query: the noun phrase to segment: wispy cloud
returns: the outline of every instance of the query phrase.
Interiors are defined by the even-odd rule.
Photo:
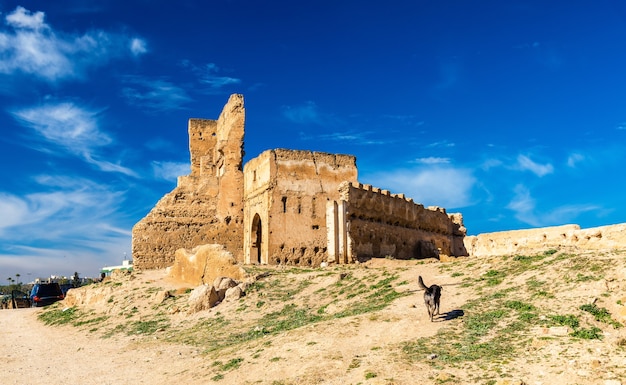
[[[408,197],[413,198],[415,202],[430,206],[437,206],[454,209],[465,207],[472,204],[472,191],[477,181],[470,169],[443,167],[434,167],[411,169],[403,169],[367,175],[362,178],[375,186],[387,189],[395,193],[403,193]]]
[[[0,219],[0,236],[7,237],[14,241],[29,240],[60,240],[66,238],[87,237],[99,228],[115,228],[110,222],[110,217],[121,204],[124,196],[121,192],[110,190],[109,186],[97,184],[92,181],[82,178],[74,179],[66,176],[50,175],[42,175],[35,178],[39,185],[41,192],[35,192],[21,196],[0,192],[2,211],[13,215],[3,215]]]
[[[4,18],[7,28],[0,29],[0,74],[9,74],[20,73],[37,77],[50,82],[71,78],[81,78],[87,69],[100,66],[115,58],[134,55],[139,55],[145,52],[145,42],[139,38],[101,31],[91,31],[81,35],[64,33],[54,30],[45,21],[45,14],[41,12],[32,12],[22,7],[18,7]]]
[[[300,137],[302,141],[327,141],[348,143],[351,145],[377,145],[388,144],[392,141],[372,138],[368,137],[374,133],[372,132],[360,132],[347,131],[343,132],[334,132],[327,134],[312,135],[309,133],[300,132]]]
[[[499,159],[491,158],[482,162],[481,166],[479,167],[485,171],[487,171],[493,168],[503,166],[504,162]]]
[[[324,125],[328,120],[326,115],[320,112],[315,102],[311,101],[308,101],[302,104],[291,106],[284,106],[281,108],[283,116],[290,121],[297,124],[309,124]]]
[[[579,163],[585,160],[585,156],[581,154],[577,153],[573,153],[568,157],[567,161],[567,165],[572,168],[576,167]]]
[[[213,63],[210,63],[205,66],[200,74],[200,82],[209,86],[214,89],[218,89],[228,85],[238,84],[242,81],[240,79],[231,77],[218,75],[220,71],[219,67]]]
[[[522,222],[534,227],[541,227],[572,223],[577,217],[586,212],[595,211],[604,211],[601,207],[596,205],[590,204],[566,205],[553,208],[549,210],[538,210],[536,201],[532,196],[530,191],[525,185],[515,185],[513,198],[505,208],[512,210],[515,214],[515,218]]]
[[[61,271],[65,268],[74,269],[95,277],[98,268],[112,260],[119,261],[124,251],[129,250],[131,236],[126,224],[118,224],[119,220],[125,217],[119,213],[123,204],[124,192],[113,190],[110,186],[95,183],[88,179],[54,175],[42,175],[35,178],[40,191],[20,196],[0,191],[0,211],[11,215],[0,215],[0,266],[4,272],[9,266],[15,272],[39,274],[57,270],[64,274],[70,274],[74,271]],[[59,259],[60,256],[67,256],[67,260]],[[22,255],[30,255],[24,259]]]
[[[412,115],[392,115],[386,114],[388,115],[383,115],[382,117],[399,123],[403,125],[414,127],[419,127],[425,125],[425,121],[417,119],[416,116]]]
[[[193,100],[182,87],[177,86],[171,82],[163,79],[150,79],[138,76],[128,76],[123,79],[126,85],[121,92],[128,104],[154,111],[162,111],[185,108],[183,106]]]
[[[455,147],[455,143],[447,141],[448,140],[445,140],[441,141],[430,143],[425,146],[428,148],[446,148]]]
[[[427,157],[423,158],[418,158],[414,160],[414,163],[430,165],[444,164],[448,164],[451,162],[450,158],[436,157]]]
[[[140,56],[148,52],[147,45],[146,41],[142,39],[138,38],[132,38],[130,42],[130,48],[129,46],[131,53],[135,56]]]
[[[66,102],[64,103],[52,103],[39,106],[11,111],[13,115],[23,125],[32,129],[44,142],[53,144],[63,151],[58,155],[68,154],[80,157],[85,161],[96,166],[104,171],[111,171],[123,173],[127,175],[135,175],[132,171],[124,167],[97,158],[94,154],[97,148],[112,144],[112,139],[104,132],[99,129],[98,117],[101,112],[81,107],[73,103]],[[37,146],[35,141],[28,141],[29,145],[38,150],[45,152],[53,152],[49,146],[41,145]]]
[[[188,60],[184,60],[180,63],[183,68],[185,68],[190,71],[195,75],[200,86],[205,86],[205,88],[200,90],[206,93],[215,93],[219,92],[224,88],[228,86],[237,85],[241,83],[241,79],[223,75],[223,71],[214,63],[210,63],[203,65],[197,65]]]
[[[541,164],[537,163],[532,160],[527,156],[523,155],[519,155],[517,158],[517,168],[523,171],[529,171],[540,177],[550,174],[554,171],[553,165],[549,163],[545,164]]]
[[[373,132],[347,130],[341,132],[337,131],[340,127],[347,127],[346,123],[332,114],[320,111],[316,103],[312,101],[307,101],[296,105],[285,105],[281,106],[281,115],[288,121],[295,124],[306,126],[319,126],[329,128],[333,128],[334,132],[329,134],[313,135],[303,135],[303,140],[312,140],[350,141],[354,143],[365,144],[369,144],[382,143],[378,140],[373,141],[366,137]]]
[[[178,176],[188,175],[190,172],[190,165],[188,162],[184,163],[174,162],[164,162],[152,161],[152,168],[155,178],[164,180],[169,181],[177,181]]]

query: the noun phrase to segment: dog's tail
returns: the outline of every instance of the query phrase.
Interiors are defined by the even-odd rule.
[[[418,278],[418,282],[420,289],[425,290],[429,289],[428,288],[424,283],[422,278],[420,275]]]

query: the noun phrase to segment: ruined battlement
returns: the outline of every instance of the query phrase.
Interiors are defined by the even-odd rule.
[[[387,256],[399,259],[426,258],[439,258],[443,255],[450,256],[467,256],[463,242],[465,231],[461,214],[448,215],[444,208],[434,207],[426,208],[401,194],[393,194],[388,191],[358,183],[345,182],[339,185],[339,201],[329,202],[327,206],[327,217],[329,262],[348,263],[353,260],[360,260]]]
[[[406,198],[404,194],[393,194],[389,191],[380,189],[367,184],[344,182],[339,187],[340,199],[350,202],[348,216],[352,219],[358,219],[373,222],[380,222],[389,225],[443,234],[453,234],[461,236],[465,236],[465,230],[462,223],[462,214],[456,214],[448,215],[445,209],[437,206],[425,207],[421,204],[416,203],[410,198]]]

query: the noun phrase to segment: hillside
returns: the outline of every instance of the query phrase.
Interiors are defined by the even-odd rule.
[[[62,302],[38,313],[38,319],[66,337],[87,336],[94,350],[101,343],[103,354],[119,355],[123,360],[111,358],[112,366],[104,384],[139,376],[133,383],[230,384],[481,384],[626,384],[626,307],[626,251],[575,253],[548,249],[539,255],[488,258],[460,258],[453,262],[377,259],[360,264],[313,269],[282,267],[245,267],[252,276],[258,277],[242,299],[222,302],[210,310],[188,315],[189,288],[168,279],[163,270],[139,272],[82,288],[84,303],[70,308]],[[418,274],[429,284],[443,285],[441,316],[430,323],[417,282]]]

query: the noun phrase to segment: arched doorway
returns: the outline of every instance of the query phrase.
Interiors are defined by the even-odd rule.
[[[261,264],[262,260],[262,223],[259,215],[255,213],[252,223],[250,235],[250,262],[252,263]]]

